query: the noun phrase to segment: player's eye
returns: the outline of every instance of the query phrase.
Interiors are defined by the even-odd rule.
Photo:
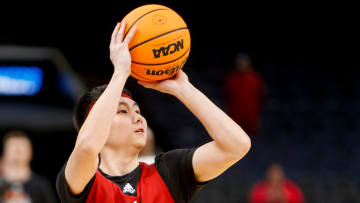
[[[139,110],[134,111],[138,114],[141,114]]]
[[[118,111],[120,112],[118,113],[122,113],[126,114],[127,112],[128,111],[123,109]]]

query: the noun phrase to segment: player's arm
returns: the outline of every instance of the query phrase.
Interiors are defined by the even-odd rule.
[[[202,123],[213,140],[213,141],[206,144],[200,147],[194,152],[193,159],[193,167],[195,175],[197,181],[202,182],[210,180],[216,177],[222,173],[228,168],[239,160],[249,151],[251,144],[250,139],[240,126],[235,122],[213,103],[202,93],[189,82],[187,76],[184,72],[180,71],[177,76],[173,79],[157,83],[149,83],[141,82],[139,83],[145,87],[150,88],[176,96]]]
[[[110,132],[112,121],[116,113],[124,85],[131,72],[130,68],[131,64],[130,54],[128,48],[128,44],[135,32],[134,28],[123,41],[123,35],[125,24],[117,24],[112,35],[110,46],[110,57],[114,67],[114,72],[110,81],[105,90],[96,102],[81,128],[78,134],[75,146],[65,168],[65,177],[70,190],[74,194],[80,194],[96,172],[98,165],[98,155],[106,142]]]

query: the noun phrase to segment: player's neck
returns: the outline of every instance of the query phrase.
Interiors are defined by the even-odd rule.
[[[107,174],[113,176],[121,176],[131,172],[132,171],[139,165],[138,154],[139,152],[136,150],[122,150],[124,149],[117,150],[104,148],[100,154],[101,158],[100,169]]]

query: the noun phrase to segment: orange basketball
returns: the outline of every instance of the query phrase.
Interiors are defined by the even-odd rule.
[[[131,55],[132,63],[131,67],[132,71],[131,76],[139,80],[146,81],[154,81],[163,80],[171,77],[177,73],[184,65],[188,57],[190,50],[190,34],[186,24],[182,18],[173,10],[167,7],[160,5],[150,4],[152,5],[144,5],[133,10],[124,17],[122,22],[126,21],[125,36],[126,36],[129,30],[136,25],[138,30],[129,44],[129,48]]]

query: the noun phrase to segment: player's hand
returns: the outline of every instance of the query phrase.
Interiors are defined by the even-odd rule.
[[[131,57],[128,46],[129,43],[133,37],[136,31],[136,27],[130,30],[126,37],[124,39],[124,32],[126,24],[125,22],[121,23],[118,23],[115,28],[112,34],[110,45],[110,58],[114,66],[114,72],[118,73],[123,74],[128,77],[130,75],[131,71]]]
[[[187,84],[189,83],[188,78],[188,77],[181,69],[175,76],[169,79],[163,81],[155,82],[150,82],[138,81],[138,84],[142,85],[143,87],[152,89],[165,93],[175,96],[176,96],[181,92],[183,87]]]

